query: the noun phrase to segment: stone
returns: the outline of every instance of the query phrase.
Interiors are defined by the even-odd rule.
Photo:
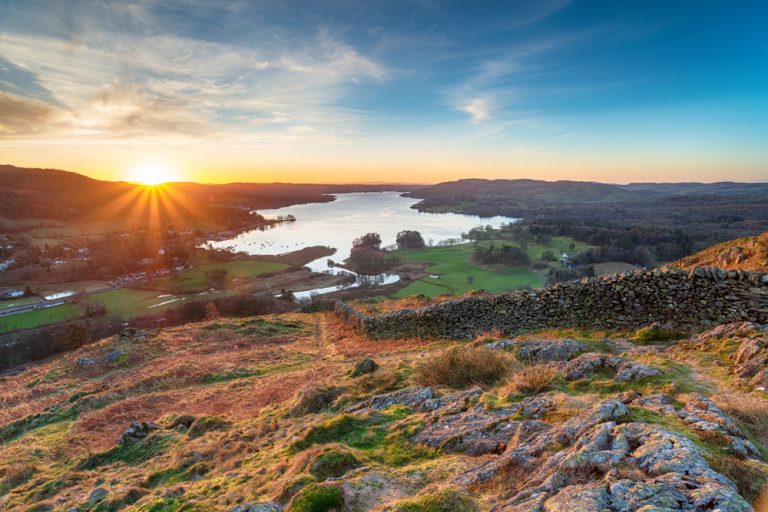
[[[412,442],[443,450],[452,453],[464,453],[468,455],[476,456],[491,453],[501,453],[514,438],[518,442],[523,442],[535,432],[551,428],[547,424],[533,421],[514,421],[509,418],[517,412],[519,408],[504,409],[496,411],[487,411],[479,404],[466,411],[442,416],[432,423],[428,425],[412,438]]]
[[[159,426],[153,423],[141,422],[134,422],[124,431],[119,440],[119,444],[124,444],[134,442],[142,439],[148,436],[151,431],[159,428]]]
[[[378,362],[377,364],[373,359],[367,358],[356,363],[352,375],[357,376],[373,373],[379,368]]]
[[[102,487],[98,487],[92,491],[87,500],[89,504],[94,504],[102,500],[108,495],[108,491]]]
[[[104,357],[105,361],[109,363],[113,363],[117,362],[120,358],[126,354],[125,352],[119,349],[113,349],[108,352]]]
[[[380,410],[385,409],[394,405],[402,405],[415,410],[420,410],[423,405],[430,399],[436,398],[436,394],[431,387],[413,387],[388,393],[374,396],[360,403],[354,405],[345,409],[345,412],[358,413],[362,413],[371,410]]]
[[[518,358],[523,361],[538,362],[547,362],[566,361],[576,354],[585,351],[588,347],[583,343],[574,339],[561,339],[557,340],[530,340],[526,341],[502,340],[486,344],[485,347],[491,349],[516,351]]]
[[[659,371],[653,368],[643,364],[634,362],[622,357],[596,353],[587,353],[581,355],[567,363],[563,371],[564,378],[567,380],[578,380],[590,377],[593,373],[603,370],[615,373],[614,379],[618,382],[634,381],[649,377],[660,375]]]
[[[275,502],[267,502],[253,503],[249,502],[235,507],[230,512],[282,512],[283,508],[279,503]]]

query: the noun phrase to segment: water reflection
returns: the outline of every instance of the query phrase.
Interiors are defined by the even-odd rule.
[[[210,242],[213,247],[241,251],[253,255],[277,255],[313,246],[325,246],[333,248],[336,252],[330,257],[319,258],[306,265],[315,272],[345,273],[350,272],[336,267],[329,267],[329,260],[342,263],[350,254],[353,239],[373,231],[381,236],[383,247],[394,247],[397,233],[404,230],[418,230],[428,244],[433,245],[458,242],[461,234],[479,225],[496,227],[519,219],[499,216],[487,218],[477,216],[448,213],[422,213],[411,208],[419,199],[403,197],[397,192],[335,194],[336,200],[331,202],[307,204],[269,210],[261,210],[257,213],[269,218],[292,215],[297,220],[273,225],[266,229],[248,231],[230,239]],[[354,283],[347,284],[346,288],[361,286],[365,280],[373,279],[370,284],[391,284],[399,279],[398,275],[384,274],[380,276],[357,276]],[[321,288],[310,291],[318,294],[338,291],[339,287],[327,287],[332,289]],[[296,297],[311,292],[299,292]]]

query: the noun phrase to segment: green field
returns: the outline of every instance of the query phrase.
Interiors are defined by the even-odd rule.
[[[123,320],[127,320],[140,316],[160,314],[166,309],[178,307],[188,301],[210,296],[211,298],[224,296],[228,292],[207,292],[190,296],[165,294],[157,291],[124,288],[110,291],[93,295],[88,300],[89,304],[105,306],[108,316]]]
[[[287,265],[281,263],[252,260],[238,260],[220,263],[207,263],[198,265],[190,270],[174,276],[157,279],[149,286],[154,289],[173,291],[179,293],[193,293],[208,290],[206,272],[215,269],[222,269],[227,271],[227,279],[230,283],[234,279],[257,277],[264,273],[280,271],[286,269]]]
[[[476,245],[472,243],[451,246],[431,247],[422,249],[398,251],[396,254],[405,262],[426,262],[431,264],[428,273],[439,277],[427,277],[417,280],[397,292],[396,296],[400,298],[420,294],[432,296],[444,293],[461,294],[474,289],[482,289],[495,293],[518,288],[544,286],[546,271],[534,271],[526,268],[502,265],[497,265],[490,269],[483,268],[470,261]],[[578,243],[566,237],[553,237],[548,245],[529,243],[526,251],[533,262],[539,260],[545,251],[550,250],[557,256],[565,252],[579,252],[592,248],[588,244]],[[480,245],[501,244],[517,245],[514,241],[500,239],[491,241],[481,241]]]
[[[37,303],[37,302],[41,302],[41,298],[34,296],[28,297],[21,297],[16,299],[6,300],[0,301],[0,311],[13,308],[19,306]]]
[[[515,288],[541,286],[544,282],[544,277],[536,272],[524,268],[504,266],[498,266],[495,271],[486,270],[470,262],[474,247],[471,243],[451,246],[434,247],[418,250],[398,251],[398,255],[406,262],[426,262],[434,264],[427,270],[438,278],[426,277],[412,283],[398,292],[396,297],[405,297],[418,294],[433,296],[443,293],[460,294],[475,289],[484,289],[495,293]]]
[[[0,317],[0,333],[3,333],[17,330],[33,328],[49,324],[76,319],[85,314],[85,309],[83,306],[74,304],[66,304],[58,306],[16,314],[4,317]]]

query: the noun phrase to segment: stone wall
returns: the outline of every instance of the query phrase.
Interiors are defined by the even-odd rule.
[[[697,267],[688,272],[676,269],[628,272],[560,284],[537,290],[520,290],[487,297],[473,297],[450,301],[414,310],[403,310],[376,316],[366,315],[339,301],[319,301],[314,307],[332,312],[353,325],[362,334],[374,339],[391,339],[413,337],[436,338],[470,338],[482,332],[499,330],[506,335],[537,329],[582,327],[613,329],[636,329],[657,322],[677,327],[709,326],[715,324],[742,321],[768,323],[768,274]]]

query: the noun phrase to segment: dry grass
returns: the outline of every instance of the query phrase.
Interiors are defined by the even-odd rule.
[[[729,415],[734,418],[752,439],[756,441],[759,446],[764,451],[768,450],[768,401],[756,397],[748,394],[734,394],[725,394],[714,397],[719,406]]]
[[[394,354],[425,347],[433,342],[417,338],[413,338],[394,340],[372,340],[360,335],[350,326],[332,314],[325,314],[321,320],[322,329],[325,337],[331,346],[334,354],[345,357],[366,357],[384,354]]]
[[[414,377],[416,381],[423,385],[436,386],[447,386],[459,389],[475,385],[488,387],[496,384],[506,377],[512,369],[516,368],[518,364],[512,356],[502,352],[459,345],[448,348],[422,362],[415,368]]]
[[[34,465],[27,463],[17,463],[9,466],[4,470],[2,480],[3,484],[9,488],[13,488],[26,482],[32,477],[36,470]]]
[[[557,374],[556,368],[546,365],[539,364],[535,365],[527,365],[514,371],[500,391],[501,395],[524,394],[537,394],[549,390],[553,381]]]

